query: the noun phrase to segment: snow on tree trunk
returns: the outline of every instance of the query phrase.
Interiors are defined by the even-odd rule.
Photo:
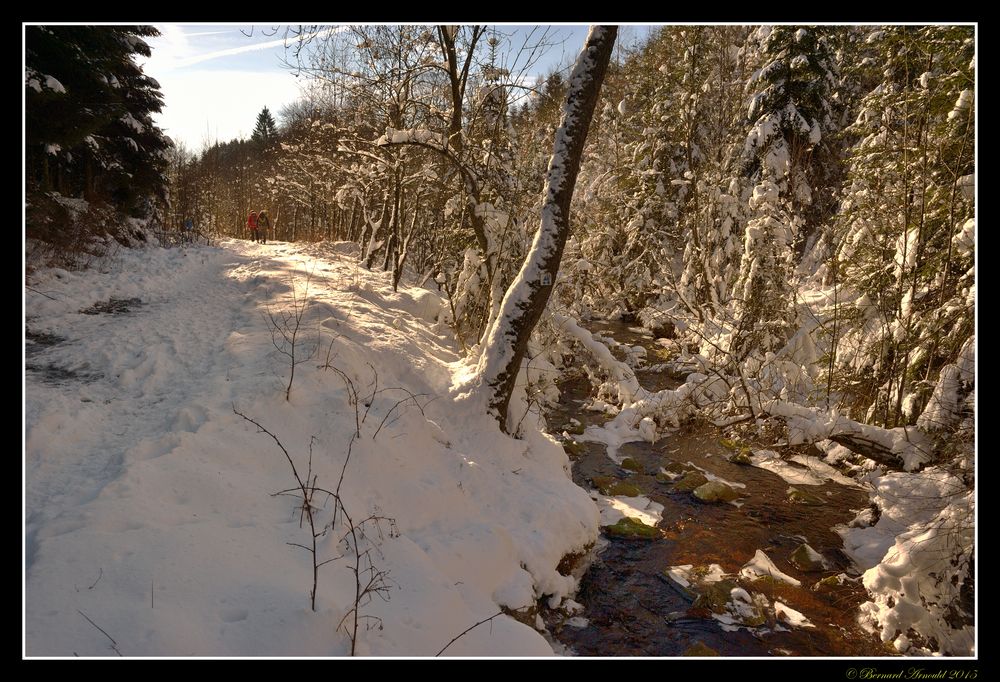
[[[489,329],[473,382],[475,392],[485,397],[486,407],[499,421],[502,429],[507,430],[508,407],[529,338],[549,299],[569,232],[569,211],[586,137],[617,34],[616,26],[593,26],[571,74],[560,125],[555,134],[553,153],[548,166],[540,226],[517,276],[503,299],[500,314]]]

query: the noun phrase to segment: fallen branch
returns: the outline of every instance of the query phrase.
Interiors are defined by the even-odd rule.
[[[761,405],[766,414],[784,420],[789,430],[789,444],[811,443],[826,439],[836,442],[851,450],[887,467],[898,470],[915,471],[931,461],[934,449],[932,439],[918,427],[908,426],[887,429],[858,422],[832,412],[826,413],[819,410],[780,400],[772,400]]]

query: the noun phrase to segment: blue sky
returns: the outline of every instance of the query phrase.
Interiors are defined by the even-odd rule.
[[[200,151],[206,144],[250,135],[259,111],[266,105],[276,116],[285,105],[299,98],[301,79],[297,80],[282,60],[292,57],[286,52],[284,38],[286,26],[195,24],[155,24],[163,35],[150,41],[153,56],[144,62],[144,71],[160,82],[166,105],[156,120],[169,136],[192,151]],[[529,79],[545,73],[553,67],[566,65],[572,62],[583,43],[588,27],[581,25],[548,27],[552,48],[525,74]],[[511,34],[517,43],[534,28],[529,26],[497,26],[498,31]],[[629,27],[622,33],[626,43],[645,35],[648,29],[641,27]]]

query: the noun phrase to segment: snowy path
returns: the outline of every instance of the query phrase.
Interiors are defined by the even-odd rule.
[[[244,285],[225,275],[235,264],[232,253],[210,252],[189,257],[186,251],[167,252],[163,270],[122,274],[142,290],[142,303],[123,314],[85,314],[67,311],[56,333],[68,339],[36,355],[32,363],[65,368],[85,377],[62,384],[40,381],[29,371],[28,380],[33,385],[27,401],[26,522],[26,558],[29,574],[40,539],[57,536],[79,527],[84,522],[76,512],[80,505],[94,498],[132,462],[158,457],[176,448],[185,433],[194,431],[206,420],[206,393],[218,391],[217,376],[229,361],[220,343],[238,326],[247,323],[247,312],[243,311]],[[51,418],[55,432],[47,430]]]
[[[339,531],[322,536],[318,550],[333,561],[321,569],[315,611],[310,610],[310,560],[301,549],[300,505],[292,498],[272,496],[292,483],[287,461],[268,438],[233,413],[233,405],[275,431],[300,466],[314,444],[313,475],[328,486],[346,473],[341,497],[357,519],[375,513],[396,521],[363,540],[387,578],[387,599],[364,602],[362,626],[378,621],[383,627],[359,631],[358,654],[432,656],[454,636],[505,606],[527,608],[541,595],[567,595],[576,582],[556,569],[564,555],[582,550],[597,534],[597,512],[586,493],[571,482],[564,450],[537,432],[520,441],[503,437],[489,415],[459,411],[449,392],[455,373],[464,369],[449,331],[435,320],[444,303],[436,292],[405,286],[393,292],[389,274],[360,270],[350,245],[258,245],[228,239],[217,248],[127,250],[111,272],[39,271],[26,292],[25,468],[25,652],[30,656],[176,656],[343,655],[351,651],[350,634],[340,625],[355,603],[355,582]],[[551,655],[551,648],[535,629],[506,616],[465,635],[448,650],[449,655]],[[288,312],[293,287],[301,300],[308,281],[308,307],[302,344],[319,348],[319,355],[298,366],[290,401],[285,398],[289,361],[274,349],[266,311]],[[359,428],[342,376],[323,367],[330,361],[372,399]],[[80,311],[111,300],[141,299],[124,310],[88,315]],[[348,442],[354,443],[350,466],[343,468]],[[403,398],[419,399],[426,411]]]

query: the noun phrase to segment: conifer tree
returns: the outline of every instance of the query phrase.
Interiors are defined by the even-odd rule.
[[[735,290],[737,327],[732,350],[741,358],[756,350],[765,352],[775,350],[784,343],[794,316],[791,282],[796,260],[795,249],[807,220],[813,199],[812,179],[822,173],[820,159],[813,156],[825,133],[835,122],[829,96],[837,83],[823,28],[786,26],[764,27],[752,33],[748,47],[758,50],[760,67],[747,82],[752,93],[748,107],[748,118],[752,122],[744,146],[742,175],[748,182],[749,219],[746,226],[743,257]]]
[[[250,139],[260,147],[265,148],[271,145],[277,138],[277,127],[273,117],[266,105],[258,115],[255,128]]]
[[[150,197],[164,199],[166,194],[169,139],[153,124],[151,116],[163,107],[158,82],[145,75],[133,57],[150,55],[150,48],[142,38],[159,35],[151,26],[30,26],[26,28],[26,166],[29,192],[55,190],[66,195],[103,199],[126,211],[142,210]]]

